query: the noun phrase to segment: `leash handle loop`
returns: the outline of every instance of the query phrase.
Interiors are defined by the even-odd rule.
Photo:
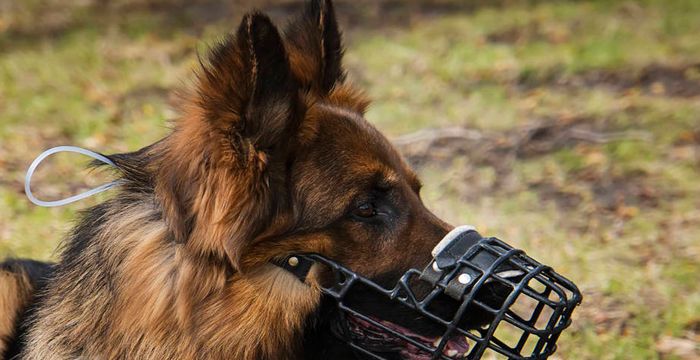
[[[51,201],[45,201],[35,197],[31,190],[31,179],[38,166],[48,157],[54,154],[62,152],[69,152],[78,153],[92,158],[114,167],[117,167],[110,159],[100,154],[83,148],[72,146],[58,146],[47,150],[40,154],[31,164],[26,174],[24,186],[26,195],[30,201],[36,205],[44,207],[57,207],[72,203],[86,198],[107,190],[119,184],[119,181],[117,180],[104,184],[82,193],[59,200]]]

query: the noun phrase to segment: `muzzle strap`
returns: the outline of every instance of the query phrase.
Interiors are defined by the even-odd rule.
[[[460,300],[484,275],[487,270],[493,267],[495,273],[513,276],[522,275],[522,272],[509,263],[499,263],[499,257],[509,250],[495,246],[491,250],[503,250],[497,252],[485,251],[483,247],[477,245],[485,239],[470,225],[458,227],[449,232],[432,251],[434,260],[424,269],[420,276],[421,280],[426,281],[434,287],[442,280],[447,283],[443,284],[446,294],[456,300]],[[458,266],[461,260],[468,260],[468,266]]]
[[[305,257],[290,255],[280,260],[276,259],[271,261],[271,263],[289,272],[296,277],[303,283],[304,283],[312,266],[315,262]]]
[[[482,236],[470,225],[458,227],[449,232],[437,246],[433,249],[432,254],[437,268],[441,270],[451,268],[463,257],[465,253],[482,239]]]

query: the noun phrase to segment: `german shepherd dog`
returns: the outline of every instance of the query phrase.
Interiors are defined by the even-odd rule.
[[[196,75],[196,86],[183,94],[173,131],[163,139],[136,152],[107,156],[115,163],[121,180],[115,197],[86,211],[78,225],[64,242],[56,265],[22,260],[5,261],[0,268],[0,351],[6,359],[332,359],[355,358],[348,346],[329,335],[333,320],[323,314],[328,303],[318,288],[328,277],[319,269],[312,269],[304,283],[270,262],[294,253],[316,253],[332,259],[381,284],[392,284],[409,268],[422,267],[431,261],[430,251],[453,227],[433,215],[420,201],[421,182],[389,141],[363,117],[369,101],[347,81],[341,58],[344,51],[331,0],[314,0],[280,33],[267,16],[258,12],[247,13],[236,32],[212,48]],[[363,303],[373,314],[400,329],[417,318],[379,300]],[[429,326],[413,325],[421,333],[408,336],[433,337]]]

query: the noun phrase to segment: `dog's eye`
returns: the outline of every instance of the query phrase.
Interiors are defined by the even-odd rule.
[[[360,218],[370,218],[376,215],[377,213],[375,206],[371,203],[363,203],[353,210],[353,215]]]

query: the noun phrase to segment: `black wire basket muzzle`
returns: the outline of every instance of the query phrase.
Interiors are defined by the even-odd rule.
[[[404,273],[392,288],[387,288],[323,256],[316,254],[292,255],[276,263],[304,281],[313,264],[318,264],[332,273],[335,280],[331,286],[321,288],[323,293],[337,302],[337,316],[341,319],[333,329],[336,336],[353,348],[361,359],[483,359],[546,359],[555,352],[558,337],[571,323],[572,312],[583,298],[575,284],[525,254],[496,238],[484,238],[470,226],[461,226],[452,231],[432,250],[433,260],[423,270],[411,269]],[[417,334],[409,327],[390,323],[353,305],[350,294],[359,288],[383,299],[410,309],[416,317],[438,329],[441,335],[428,338]],[[452,302],[451,310],[446,312],[440,307],[446,298]],[[394,344],[395,355],[388,355],[386,343]],[[478,313],[482,323],[468,321]]]

